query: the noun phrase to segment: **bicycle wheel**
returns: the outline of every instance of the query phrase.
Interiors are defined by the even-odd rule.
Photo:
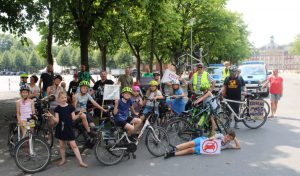
[[[266,122],[267,118],[267,113],[266,109],[262,109],[264,110],[263,114],[264,113],[262,118],[259,118],[251,115],[250,116],[249,111],[247,107],[246,109],[244,109],[242,116],[244,125],[249,128],[252,129],[256,129],[262,126]]]
[[[46,140],[49,145],[51,149],[52,148],[54,140],[54,138],[53,131],[49,125],[45,125],[44,128],[37,130],[37,131],[36,135],[40,136],[45,139],[45,142]]]
[[[231,120],[229,116],[224,112],[219,112],[217,115],[217,117],[222,123],[224,127],[224,128],[229,129],[230,128]]]
[[[31,144],[33,149],[33,153],[31,155],[29,152],[29,137],[26,137],[21,140],[17,145],[15,149],[15,161],[17,166],[23,171],[27,173],[35,173],[40,171],[47,167],[51,159],[51,150],[48,144],[42,137],[36,136],[32,136]]]
[[[267,115],[268,117],[270,113],[270,106],[268,102],[264,99],[263,98],[264,104],[264,108],[266,109]]]
[[[161,127],[157,127],[153,128],[153,130],[149,129],[146,135],[146,146],[149,152],[154,156],[159,157],[164,155],[168,149],[169,145],[169,138],[167,132]],[[157,138],[155,136],[156,134]]]
[[[194,133],[192,130],[192,128],[188,122],[184,119],[175,119],[171,121],[167,124],[166,131],[168,135],[170,140],[170,144],[173,146],[192,140]]]
[[[217,117],[215,118],[214,119],[217,126],[217,132],[223,134],[223,135],[227,134],[228,130],[227,132],[228,128],[226,128],[223,122]]]
[[[122,159],[124,155],[125,149],[112,148],[116,143],[117,139],[104,139],[101,137],[100,137],[96,144],[95,149],[94,148],[96,158],[99,162],[105,165],[114,165],[120,162]]]
[[[11,122],[10,124],[9,122],[8,133],[7,144],[8,150],[11,156],[13,157],[15,152],[14,150],[16,145],[17,145],[18,141],[18,130],[17,123],[15,122]]]

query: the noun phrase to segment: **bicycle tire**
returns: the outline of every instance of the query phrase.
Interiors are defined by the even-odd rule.
[[[18,137],[17,124],[16,122],[11,122],[13,123],[9,123],[8,132],[7,143],[7,147],[11,157],[14,157],[15,149],[14,151],[16,144],[17,146],[18,141]]]
[[[167,124],[166,131],[169,137],[170,141],[170,145],[175,146],[182,143],[192,140],[195,133],[193,131],[191,126],[185,119],[181,118],[177,119],[175,119],[171,121]]]
[[[248,122],[255,122],[259,120],[260,120],[260,119],[255,118],[250,116],[248,108],[247,108],[243,110],[242,116],[243,120],[242,120],[245,126],[251,129],[255,129],[259,128],[263,125],[264,125],[267,119],[267,112],[265,108],[262,110],[264,110],[264,114],[263,119],[261,119],[262,120],[259,124],[258,122],[258,125],[253,126]]]
[[[114,151],[110,150],[112,146],[116,143],[117,140],[107,139],[103,139],[101,135],[96,143],[94,150],[97,161],[105,165],[109,166],[114,165],[118,163],[122,160],[124,156],[125,150],[122,150],[122,149]]]
[[[146,146],[149,152],[154,156],[159,157],[164,155],[168,149],[169,147],[170,142],[169,139],[167,132],[161,127],[156,126],[158,127],[153,128],[153,131],[149,129],[146,135]],[[160,141],[157,141],[154,136],[156,136],[152,133],[155,133],[157,137],[158,137]],[[157,149],[159,150],[156,150]]]
[[[228,129],[230,128],[231,120],[231,119],[226,112],[221,112],[223,111],[219,112],[217,115],[217,118],[221,121],[225,128]]]
[[[39,136],[32,136],[33,147],[34,151],[34,156],[28,156],[28,147],[29,137],[26,137],[19,141],[15,149],[15,157],[14,157],[16,165],[23,171],[27,173],[35,173],[41,171],[46,168],[51,160],[51,150],[48,143],[41,137]],[[22,151],[25,155],[26,160],[23,161],[22,156]],[[43,160],[40,159],[42,155],[46,155],[45,156]],[[35,162],[38,166],[37,167],[33,167],[33,166]],[[29,162],[29,164],[23,163],[28,161],[32,161],[33,162]],[[42,145],[38,146],[38,144],[39,143]],[[37,150],[41,149],[41,151]]]
[[[270,108],[271,110],[269,103],[264,99],[263,98],[264,104],[264,108],[265,108],[267,112],[267,116],[269,116],[270,112]]]
[[[219,134],[220,133],[224,135],[226,135],[228,132],[228,128],[226,128],[223,122],[217,117],[218,118],[214,118],[215,122],[217,126],[217,130]]]

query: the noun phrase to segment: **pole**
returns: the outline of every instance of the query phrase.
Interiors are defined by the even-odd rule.
[[[192,47],[193,49],[192,41],[193,43],[192,38],[192,31],[193,21],[191,21],[191,39],[190,50],[191,48],[190,54],[191,60],[190,65],[191,63],[191,70],[193,65],[192,63],[193,63],[192,59],[193,61],[192,54],[192,49],[193,51]]]

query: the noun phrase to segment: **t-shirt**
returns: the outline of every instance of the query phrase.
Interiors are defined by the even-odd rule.
[[[148,99],[152,99],[156,96],[154,95],[158,96],[162,96],[162,94],[158,89],[155,94],[155,92],[151,92],[149,96],[148,95]],[[149,100],[147,100],[146,105],[147,106],[154,106],[154,102]],[[157,108],[159,104],[158,100],[155,104],[155,105]]]
[[[38,93],[36,94],[39,95],[40,91],[39,87],[36,85],[35,85],[32,87],[28,84],[30,90],[30,94]]]
[[[115,116],[115,121],[126,121],[129,115],[129,109],[132,105],[132,103],[131,99],[127,100],[127,101],[125,104],[122,99],[123,99],[122,97],[119,101],[118,108],[118,112]]]
[[[283,81],[282,77],[278,76],[279,77],[272,76],[271,75],[268,79],[270,83],[270,93],[273,94],[277,94],[281,95],[282,93],[282,85]]]
[[[134,97],[136,96],[132,96],[131,98],[132,104],[133,102],[133,107],[135,111],[136,112],[140,112],[141,109],[140,102],[143,101],[141,97],[140,96]]]
[[[47,91],[47,88],[53,84],[53,81],[54,77],[53,73],[50,73],[46,72],[41,74],[41,78],[43,82],[43,86],[42,89],[43,91]]]
[[[90,82],[91,76],[89,72],[87,71],[83,71],[85,72],[79,72],[78,75],[78,81],[80,82],[84,80],[88,81],[89,82]]]
[[[226,149],[227,149],[233,148],[233,144],[232,146],[231,142],[225,142],[227,143],[223,142],[224,140],[224,135],[220,133],[216,134],[215,135],[215,139],[221,140],[221,150]]]
[[[76,111],[80,111],[82,108],[84,112],[86,112],[87,104],[88,101],[92,101],[94,99],[89,95],[91,94],[86,93],[85,95],[81,95],[81,93],[77,93],[76,96],[77,102],[76,107]]]
[[[239,77],[234,77],[234,78],[230,76],[228,77],[226,77],[224,81],[224,86],[226,86],[227,90],[226,89],[226,94],[228,99],[237,100],[241,100],[241,95],[242,87],[246,85],[241,85],[243,84],[240,78],[239,80]]]
[[[71,81],[69,85],[68,91],[68,95],[72,94],[70,93],[75,93],[77,90],[78,85],[79,87],[79,81],[75,82],[77,81]]]
[[[153,73],[144,73],[143,77],[153,77]]]
[[[121,91],[122,89],[122,88],[127,87],[132,87],[133,83],[133,78],[131,76],[121,75],[118,80],[121,84]]]
[[[93,88],[93,90],[95,90],[96,91],[95,96],[95,97],[97,101],[98,102],[102,102],[103,98],[104,91],[104,87],[107,83],[107,85],[112,85],[115,83],[111,80],[107,79],[104,81],[100,80],[96,82]]]

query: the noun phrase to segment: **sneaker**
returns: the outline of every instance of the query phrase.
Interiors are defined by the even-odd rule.
[[[174,151],[170,151],[170,152],[165,153],[164,158],[165,159],[175,156],[175,152]]]

